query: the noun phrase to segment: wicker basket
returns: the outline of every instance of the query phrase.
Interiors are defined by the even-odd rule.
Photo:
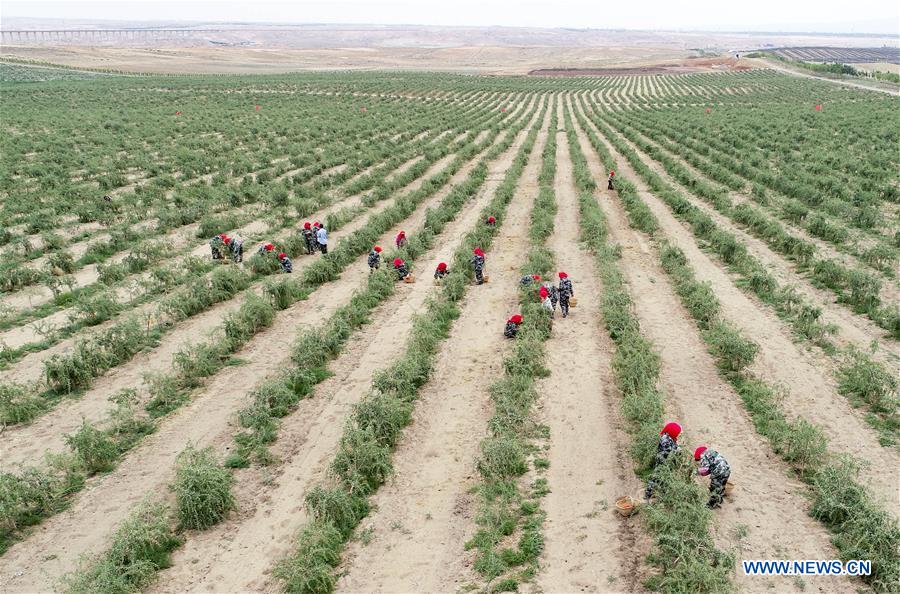
[[[577,306],[577,299],[574,297],[570,297],[569,301],[569,305],[570,307],[574,307]]]
[[[414,276],[412,274],[408,274],[403,280],[405,283],[410,284],[415,282]]]
[[[634,511],[636,506],[634,500],[629,496],[618,497],[615,503],[616,511],[624,517],[630,516]]]
[[[724,494],[729,497],[735,489],[735,485],[733,482],[730,481],[725,484]]]

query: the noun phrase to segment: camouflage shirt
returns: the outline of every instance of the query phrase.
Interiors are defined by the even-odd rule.
[[[699,470],[708,470],[708,474],[714,478],[726,478],[730,476],[730,466],[721,454],[716,451],[711,449],[707,449],[701,454]]]
[[[680,447],[674,439],[666,433],[664,433],[660,436],[655,457],[655,464],[659,465],[664,463],[672,453],[679,451]]]
[[[401,280],[407,277],[409,273],[407,265],[405,263],[395,268],[399,279]]]
[[[483,270],[485,263],[485,258],[481,256],[475,255],[471,260],[473,267],[476,271]]]
[[[512,322],[508,321],[505,326],[504,335],[507,338],[513,338],[516,336],[518,329],[518,325]]]
[[[381,254],[373,249],[369,252],[368,257],[368,266],[371,268],[377,268],[380,263]]]
[[[574,295],[573,285],[571,279],[565,278],[560,280],[558,290],[560,298],[566,300],[570,297]]]

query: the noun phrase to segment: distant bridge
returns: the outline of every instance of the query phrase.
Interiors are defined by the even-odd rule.
[[[92,40],[155,39],[183,38],[200,33],[219,33],[227,31],[237,31],[232,29],[159,29],[70,29],[48,30],[0,30],[0,42],[27,41],[77,40],[82,41]]]

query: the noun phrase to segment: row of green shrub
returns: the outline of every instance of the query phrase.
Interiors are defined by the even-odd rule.
[[[624,186],[620,178],[618,192],[632,194],[629,199],[623,199],[630,223],[658,241],[657,247],[663,268],[670,276],[681,300],[696,321],[710,352],[715,358],[723,376],[731,382],[751,417],[758,432],[771,441],[774,450],[811,486],[813,504],[809,514],[820,520],[835,533],[834,541],[843,559],[870,559],[873,564],[873,574],[864,578],[878,591],[891,591],[900,578],[900,558],[896,555],[900,542],[900,528],[892,515],[874,502],[857,480],[858,466],[848,458],[828,453],[828,440],[822,430],[802,418],[790,420],[783,410],[783,395],[747,370],[758,352],[758,346],[743,336],[734,325],[720,316],[718,299],[708,286],[697,281],[685,255],[680,249],[666,243],[658,233],[659,225],[630,183]],[[616,140],[607,129],[604,133],[615,147]],[[701,301],[691,298],[702,294]]]
[[[710,247],[730,269],[742,276],[742,286],[751,291],[764,302],[772,306],[781,317],[789,321],[797,334],[811,340],[829,354],[834,354],[835,348],[825,337],[836,330],[820,322],[821,309],[807,303],[794,287],[782,287],[774,277],[746,248],[734,235],[718,227],[712,218],[675,190],[647,166],[632,149],[623,142],[602,122],[596,122],[599,128],[645,180],[653,191],[670,207],[675,215],[686,222],[696,236],[707,241]],[[860,351],[851,351],[839,363],[838,377],[843,376],[862,361],[866,369],[882,371],[868,376],[868,389],[858,382],[844,382],[839,390],[856,402],[869,402],[871,415],[866,417],[878,429],[883,445],[900,443],[900,400],[897,396],[896,381],[887,381],[892,375],[881,365]],[[658,223],[646,205],[633,193],[626,193],[622,199],[637,227],[651,234],[658,228]],[[600,143],[591,129],[587,131],[593,142]],[[692,295],[694,301],[700,297]]]
[[[520,580],[529,580],[536,572],[544,541],[542,526],[545,515],[540,509],[540,499],[547,491],[545,478],[539,477],[531,484],[522,484],[522,477],[533,467],[538,474],[547,468],[546,460],[536,458],[535,440],[549,437],[533,418],[531,408],[539,398],[536,381],[550,374],[544,365],[546,354],[544,343],[550,336],[552,323],[549,313],[541,307],[536,284],[519,287],[519,302],[524,321],[520,327],[513,345],[504,358],[504,375],[488,387],[495,412],[488,422],[488,436],[481,441],[477,467],[481,479],[474,488],[480,500],[476,520],[479,528],[465,548],[476,550],[474,567],[486,582],[485,591],[515,591]],[[546,247],[546,240],[553,232],[557,207],[554,189],[557,146],[557,98],[553,97],[547,138],[542,154],[538,193],[531,210],[529,233],[530,245],[521,269],[523,275],[551,276],[554,267],[554,254]],[[514,537],[515,545],[507,546]]]
[[[368,497],[384,482],[391,471],[391,452],[402,430],[411,420],[412,409],[420,388],[427,382],[440,344],[449,334],[452,323],[459,315],[459,304],[473,275],[468,262],[474,247],[488,248],[503,221],[506,208],[512,198],[519,177],[536,138],[538,126],[530,131],[495,195],[480,217],[475,229],[463,237],[451,263],[451,273],[443,280],[440,291],[428,300],[425,311],[414,318],[412,333],[405,352],[391,365],[377,374],[372,383],[372,390],[354,408],[330,469],[332,478],[327,484],[315,486],[306,494],[305,501],[312,520],[300,531],[294,553],[277,564],[276,574],[282,581],[285,592],[316,593],[332,591],[336,580],[333,571],[339,561],[343,544],[369,509]],[[483,219],[490,215],[497,219],[498,226],[483,225]],[[508,132],[506,146],[510,145],[518,130]],[[540,111],[539,122],[544,116],[546,106]],[[487,172],[483,161],[481,177]]]
[[[620,247],[609,243],[607,222],[594,194],[596,186],[567,110],[565,119],[579,197],[582,240],[595,256],[604,291],[600,301],[603,322],[616,347],[613,359],[613,372],[622,397],[622,411],[632,437],[631,451],[637,474],[646,479],[652,470],[660,429],[663,424],[664,401],[659,389],[660,359],[653,346],[642,334],[625,278],[619,265]],[[661,468],[654,501],[639,508],[655,545],[648,559],[660,572],[648,578],[647,587],[664,592],[727,592],[733,588],[730,581],[734,563],[733,555],[717,549],[710,533],[714,515],[705,507],[706,495],[693,480],[690,461],[679,455],[671,463]],[[615,183],[619,194],[634,192],[634,186],[619,174]],[[601,154],[605,166],[615,171],[615,162]]]

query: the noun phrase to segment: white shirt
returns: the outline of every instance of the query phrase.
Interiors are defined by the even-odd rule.
[[[317,239],[318,243],[323,245],[327,245],[328,241],[327,240],[327,230],[323,227],[318,230],[317,235]]]

